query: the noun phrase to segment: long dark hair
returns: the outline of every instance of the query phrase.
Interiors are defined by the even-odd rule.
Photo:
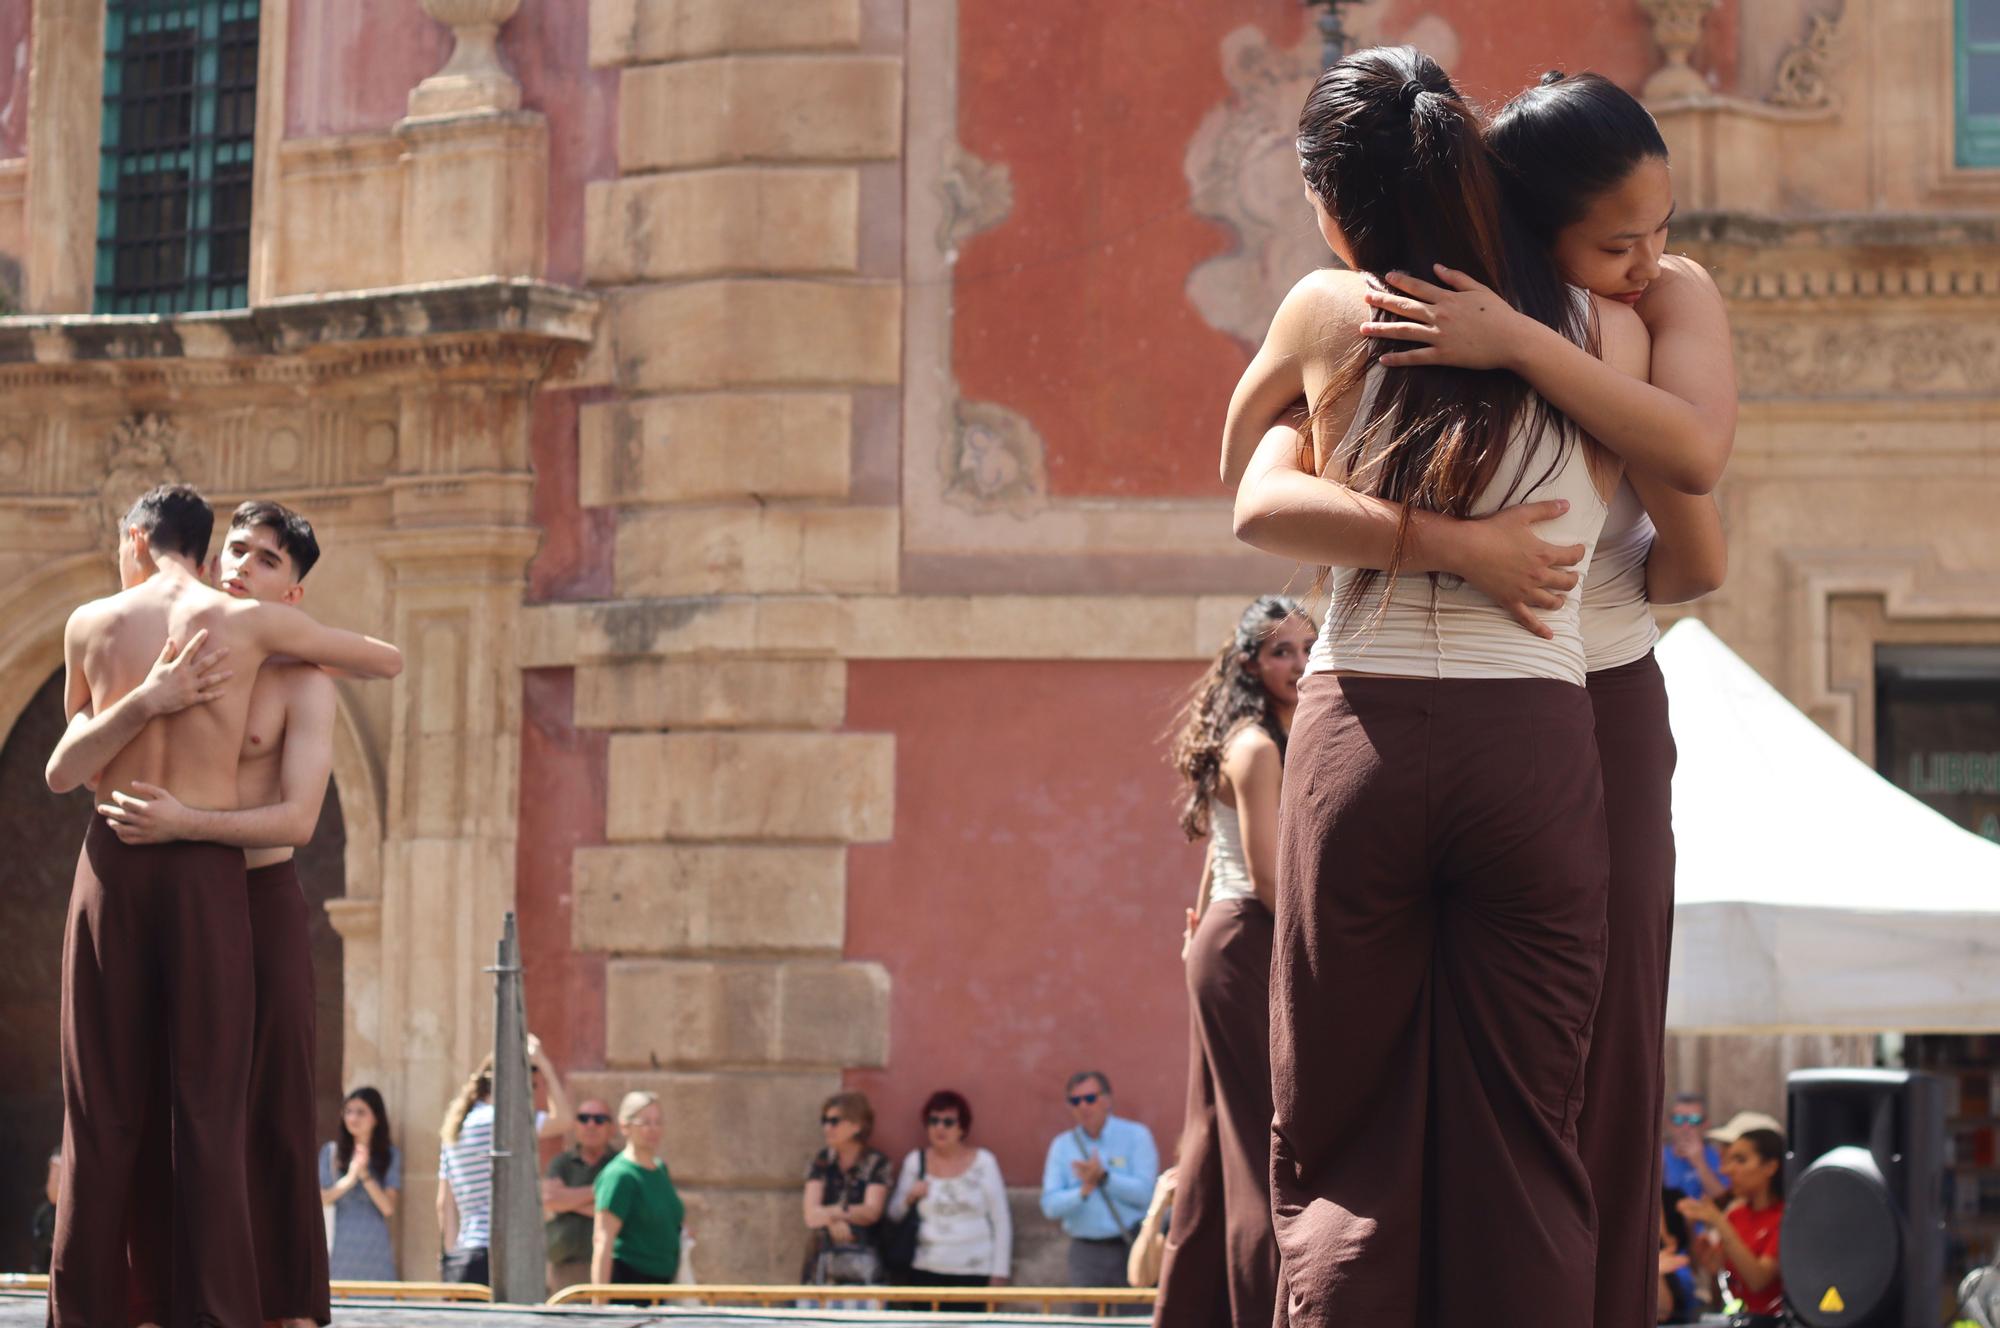
[[[1183,796],[1179,822],[1190,841],[1209,834],[1210,811],[1227,745],[1241,729],[1254,724],[1270,734],[1283,754],[1287,737],[1253,665],[1271,633],[1292,617],[1310,623],[1298,602],[1286,596],[1260,596],[1247,607],[1234,631],[1195,686],[1177,720],[1170,758],[1182,781]]]
[[[1434,60],[1410,46],[1359,51],[1333,65],[1318,79],[1302,110],[1297,144],[1304,180],[1346,235],[1357,270],[1376,276],[1399,270],[1428,278],[1439,261],[1475,277],[1525,313],[1583,346],[1594,340],[1587,307],[1571,297],[1545,246],[1534,243],[1505,207],[1478,118]],[[1384,379],[1360,421],[1348,487],[1404,505],[1386,575],[1393,581],[1407,549],[1411,511],[1422,509],[1464,518],[1497,474],[1520,416],[1529,411],[1537,428],[1562,426],[1561,416],[1512,373],[1428,366],[1402,369]],[[1365,337],[1337,368],[1313,408],[1311,438],[1325,438],[1331,406],[1361,386],[1378,359],[1396,345]],[[1357,575],[1340,610],[1349,613],[1366,597],[1376,572]]]
[[[390,1120],[383,1098],[373,1086],[362,1086],[351,1091],[343,1101],[343,1105],[358,1100],[368,1107],[375,1117],[375,1129],[370,1142],[369,1169],[380,1179],[387,1178],[393,1147]],[[342,1118],[336,1145],[337,1158],[336,1175],[343,1174],[351,1162],[357,1142]]]
[[[1598,73],[1568,75],[1559,70],[1546,73],[1537,85],[1518,94],[1501,109],[1487,129],[1486,140],[1498,166],[1507,206],[1539,245],[1550,249],[1561,231],[1581,218],[1599,196],[1623,182],[1641,162],[1668,159],[1668,148],[1652,116],[1636,98]]]
[[[1750,1144],[1762,1161],[1779,1163],[1770,1180],[1771,1198],[1782,1203],[1784,1199],[1783,1161],[1785,1152],[1784,1138],[1779,1132],[1767,1129],[1755,1129],[1744,1132],[1740,1137],[1741,1141]]]

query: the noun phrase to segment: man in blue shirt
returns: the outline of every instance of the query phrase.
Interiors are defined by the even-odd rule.
[[[1127,1256],[1134,1232],[1145,1214],[1158,1174],[1158,1156],[1153,1137],[1145,1125],[1112,1115],[1112,1088],[1102,1071],[1089,1070],[1070,1075],[1065,1096],[1075,1124],[1051,1141],[1045,1165],[1040,1208],[1048,1218],[1059,1221],[1069,1238],[1068,1275],[1071,1285],[1125,1287]]]
[[[1677,1190],[1686,1198],[1715,1200],[1727,1191],[1727,1182],[1720,1177],[1720,1154],[1704,1137],[1706,1107],[1704,1095],[1697,1093],[1680,1093],[1675,1096],[1671,1106],[1663,1157],[1663,1183],[1666,1188]]]

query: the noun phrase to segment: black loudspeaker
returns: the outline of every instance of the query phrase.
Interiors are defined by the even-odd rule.
[[[1823,1069],[1794,1072],[1788,1079],[1789,1150],[1784,1165],[1786,1208],[1780,1233],[1779,1260],[1787,1298],[1796,1318],[1812,1328],[1936,1328],[1944,1273],[1944,1121],[1942,1084],[1932,1076],[1911,1071]]]

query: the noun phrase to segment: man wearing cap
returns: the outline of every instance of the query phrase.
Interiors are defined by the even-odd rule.
[[[1702,1127],[1707,1121],[1705,1097],[1700,1093],[1684,1092],[1675,1095],[1671,1105],[1664,1148],[1662,1183],[1666,1188],[1679,1191],[1684,1197],[1714,1200],[1727,1193],[1728,1187],[1720,1175],[1721,1157],[1715,1146],[1704,1142]]]

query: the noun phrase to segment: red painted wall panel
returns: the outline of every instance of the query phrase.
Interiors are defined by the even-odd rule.
[[[1187,1003],[1179,952],[1182,913],[1198,886],[1201,853],[1178,834],[1162,734],[1197,668],[1190,663],[856,663],[849,668],[848,728],[897,735],[895,841],[850,849],[846,957],[886,964],[892,979],[891,1062],[886,1069],[850,1073],[850,1083],[870,1093],[879,1117],[878,1142],[898,1154],[921,1139],[917,1119],[924,1097],[939,1087],[955,1087],[973,1101],[977,1142],[994,1150],[1011,1185],[1037,1185],[1048,1140],[1069,1122],[1061,1084],[1072,1069],[1099,1067],[1114,1078],[1120,1112],[1146,1122],[1169,1155],[1184,1111]]]
[[[15,0],[0,7],[0,159],[16,158],[25,154],[27,146],[32,7],[28,0]]]

